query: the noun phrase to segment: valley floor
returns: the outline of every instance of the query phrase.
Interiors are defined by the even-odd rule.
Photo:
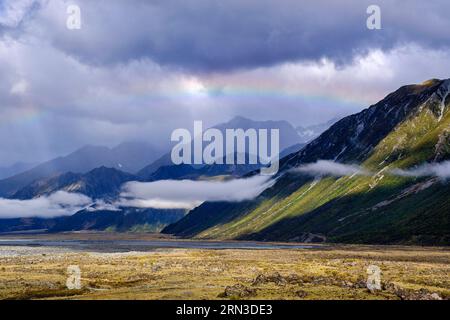
[[[189,249],[161,249],[148,252],[87,252],[58,247],[0,246],[0,299],[433,299],[450,299],[450,249],[438,248],[334,245],[318,247],[314,249],[252,250],[233,249],[221,250]],[[368,265],[377,265],[381,270],[381,290],[370,292],[366,287]],[[78,265],[81,271],[81,290],[68,290],[66,286],[68,265]]]

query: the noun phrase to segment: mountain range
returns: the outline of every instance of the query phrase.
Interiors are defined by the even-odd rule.
[[[38,165],[28,170],[15,175],[6,179],[0,180],[0,197],[10,197],[23,188],[37,180],[50,177],[69,172],[83,174],[102,166],[113,168],[127,172],[134,173],[149,163],[157,159],[164,151],[149,144],[140,142],[128,142],[121,144],[114,148],[95,146],[85,146],[66,156],[57,158]]]
[[[278,128],[280,137],[280,149],[281,155],[285,155],[287,151],[298,150],[305,145],[301,143],[301,138],[298,134],[293,126],[288,121],[256,121],[241,116],[237,116],[227,122],[216,125],[212,128],[218,129],[224,136],[227,129],[241,129],[245,130],[252,129],[265,129],[269,130]],[[166,153],[156,161],[141,169],[137,174],[145,180],[154,180],[161,175],[156,171],[158,170],[166,172],[171,169],[175,170],[179,176],[179,171],[183,169],[174,167],[172,162],[170,153]],[[242,165],[238,166],[228,165],[215,165],[216,168],[203,168],[211,173],[205,175],[211,175],[213,171],[217,172],[221,171],[225,173],[233,173],[233,171],[238,170],[234,175],[237,176],[259,168],[259,166],[248,166]],[[185,170],[194,170],[188,166],[184,166]],[[234,152],[236,155],[238,151],[235,146]],[[248,147],[247,145],[246,154],[249,153]],[[225,141],[222,149],[225,150]],[[198,166],[193,167],[198,168]]]
[[[281,145],[284,150],[281,155],[280,169],[271,186],[254,199],[238,202],[205,202],[187,213],[183,210],[134,208],[130,207],[106,208],[93,206],[84,209],[72,216],[52,219],[0,219],[0,231],[15,231],[35,229],[45,229],[51,232],[82,230],[160,231],[180,237],[206,239],[229,239],[271,241],[334,242],[353,243],[450,245],[450,174],[447,169],[433,170],[434,166],[446,164],[450,159],[450,80],[433,79],[420,84],[403,86],[380,101],[359,113],[341,119],[305,146],[296,130],[287,122],[258,122],[240,117],[234,118],[230,122],[216,126],[222,131],[228,128],[280,128]],[[220,177],[248,177],[258,174],[259,166],[203,165],[172,165],[169,154],[161,152],[140,169],[121,170],[125,165],[118,166],[116,157],[112,166],[92,161],[84,161],[82,155],[96,153],[89,148],[53,161],[57,164],[62,163],[69,166],[44,164],[11,178],[0,181],[0,191],[14,199],[33,199],[60,191],[81,193],[92,198],[113,203],[118,199],[124,183],[131,181],[149,182],[158,180],[213,179]],[[122,161],[131,169],[130,162]]]
[[[20,172],[20,165],[16,165],[16,170],[4,169],[5,175],[9,172],[16,174],[0,181],[0,197],[13,198],[21,189],[26,188],[33,184],[39,184],[41,179],[54,182],[62,174],[70,173],[77,174],[83,174],[100,167],[107,167],[133,174],[146,181],[160,179],[157,177],[165,174],[155,172],[158,170],[167,172],[166,177],[169,178],[172,174],[167,171],[174,170],[174,178],[181,177],[180,173],[183,169],[173,166],[170,154],[165,151],[170,150],[169,144],[166,148],[157,148],[150,144],[142,142],[125,142],[113,148],[98,146],[85,146],[66,156],[56,158],[36,166],[22,165],[25,170]],[[290,150],[297,150],[303,146],[300,142],[300,138],[292,125],[285,121],[256,121],[241,117],[236,117],[225,123],[219,124],[213,127],[224,133],[226,129],[242,129],[246,130],[251,128],[279,129],[280,133],[280,150],[291,148]],[[211,171],[229,173],[237,169],[236,176],[258,168],[252,165],[246,169],[242,167],[236,168],[232,166],[222,166],[221,169],[217,168],[212,169],[204,168],[193,175],[204,175],[206,170],[211,172],[205,175],[212,175]],[[185,166],[184,170],[194,170],[189,166]]]
[[[390,94],[381,101],[357,114],[342,119],[301,150],[282,159],[280,172],[276,183],[254,200],[235,203],[228,202],[214,203],[205,203],[193,210],[181,220],[165,228],[162,232],[184,237],[208,239],[237,239],[291,241],[317,241],[365,243],[450,244],[450,181],[428,175],[395,175],[395,170],[399,168],[406,170],[428,163],[429,167],[450,159],[450,80],[439,80],[433,79],[418,85],[405,86]],[[325,174],[313,176],[297,173],[294,169],[321,160],[361,167],[363,173],[340,176]]]
[[[83,194],[94,200],[100,200],[107,203],[116,203],[125,183],[131,181],[148,182],[162,180],[205,179],[223,177],[240,177],[252,171],[259,169],[261,165],[191,165],[187,164],[173,165],[169,152],[165,154],[147,144],[128,142],[111,149],[103,147],[86,146],[69,155],[52,160],[12,177],[0,181],[0,196],[18,200],[29,200],[48,196],[59,191]],[[81,211],[73,216],[53,219],[30,218],[26,219],[0,219],[0,232],[40,229],[46,229],[51,232],[94,229],[125,231],[126,227],[132,230],[159,230],[166,225],[179,219],[185,214],[185,210],[140,209],[121,206],[112,210],[101,208],[90,208]],[[216,126],[220,131],[242,128],[246,130],[252,127],[280,130],[281,147],[288,147],[281,153],[285,155],[304,146],[298,143],[299,137],[291,125],[284,121],[254,121],[239,116],[230,121]]]

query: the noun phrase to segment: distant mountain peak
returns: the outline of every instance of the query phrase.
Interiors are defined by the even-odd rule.
[[[278,129],[280,134],[280,152],[290,148],[294,148],[291,150],[298,150],[301,140],[295,129],[288,121],[282,120],[277,121],[271,120],[262,121],[254,120],[241,116],[236,116],[229,121],[212,126],[214,128],[219,130],[224,134],[226,129],[244,129],[242,130],[255,129],[257,130],[262,129]],[[136,174],[144,180],[153,179],[159,168],[168,167],[173,166],[170,153],[169,152],[154,162],[145,167]],[[240,165],[244,172],[249,166],[245,165]],[[225,165],[221,168],[225,168],[229,171]],[[180,170],[172,168],[174,170],[178,172]],[[247,149],[245,153],[249,153]],[[161,175],[157,174],[159,178]]]
[[[260,125],[272,127],[273,126],[292,126],[288,121],[284,120],[270,120],[272,119],[264,120],[255,120],[242,116],[238,116],[240,115],[234,117],[229,121],[225,123],[219,124],[213,127],[219,127],[226,126],[232,128],[239,128],[239,126],[243,126],[245,128],[253,125],[262,126]]]
[[[94,169],[89,172],[90,173],[102,173],[107,172],[105,173],[120,172],[117,169],[105,166],[101,166],[99,167]]]
[[[228,123],[233,123],[240,122],[244,121],[247,122],[254,121],[250,119],[243,116],[238,115],[238,116],[233,117]]]
[[[70,192],[75,192],[84,194],[94,199],[106,197],[112,197],[118,194],[123,183],[134,180],[138,180],[138,178],[132,175],[113,168],[109,168],[105,166],[101,166],[90,171],[85,174],[79,174],[70,172],[61,174],[48,178],[44,178],[36,181],[18,191],[13,197],[24,200],[50,194],[60,190]]]

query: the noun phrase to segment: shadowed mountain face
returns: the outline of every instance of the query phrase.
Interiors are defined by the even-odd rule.
[[[450,194],[449,181],[431,177],[406,177],[392,174],[390,170],[394,168],[409,168],[427,162],[443,161],[450,159],[450,80],[431,80],[422,84],[402,87],[378,103],[360,113],[342,119],[300,151],[283,159],[277,183],[254,200],[237,203],[205,203],[192,211],[180,221],[167,227],[163,232],[188,237],[224,239],[240,239],[306,241],[325,240],[335,242],[440,244],[450,244],[449,198]],[[365,175],[357,175],[338,177],[324,175],[313,177],[291,172],[292,168],[323,159],[362,165],[369,173]]]
[[[82,174],[86,173],[98,167],[105,166],[127,172],[135,172],[147,164],[158,158],[162,152],[144,143],[136,143],[124,143],[112,149],[106,147],[86,146],[65,157],[60,157],[39,165],[29,170],[6,179],[0,181],[0,197],[10,197],[20,190],[36,180],[70,172]]]
[[[43,231],[48,230],[56,225],[60,221],[64,220],[65,218],[65,217],[47,219],[43,218],[26,218],[4,219],[0,219],[0,233],[6,233],[23,232],[32,231],[34,232],[39,231]]]
[[[49,232],[61,232],[87,230],[103,231],[132,232],[158,232],[169,224],[177,221],[185,215],[185,210],[173,209],[153,209],[123,208],[119,211],[112,211],[104,210],[94,211],[84,210],[64,219],[60,219],[49,228]]]
[[[63,191],[75,193],[80,193],[88,196],[93,199],[110,199],[118,196],[123,184],[129,181],[138,180],[138,178],[132,175],[112,168],[101,167],[84,174],[76,174],[71,172],[35,181],[26,187],[18,191],[12,198],[21,200],[30,199],[51,194],[58,191]]]
[[[243,176],[253,171],[258,170],[261,166],[258,164],[253,165],[249,164],[242,164],[238,165],[230,164],[225,164],[225,159],[223,159],[224,164],[219,164],[199,166],[193,166],[188,164],[174,165],[162,166],[150,175],[146,176],[145,181],[170,180],[180,180],[184,179],[195,180],[220,176],[226,176],[238,178]]]
[[[48,219],[40,218],[30,218],[0,219],[0,233],[36,231],[57,232],[82,231],[106,231],[129,232],[158,232],[166,226],[179,220],[186,214],[185,210],[177,209],[159,209],[119,208],[116,210],[83,210],[68,217],[61,217]]]

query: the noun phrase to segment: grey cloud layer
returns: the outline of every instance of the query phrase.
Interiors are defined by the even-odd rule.
[[[363,175],[371,175],[374,173],[358,165],[354,165],[344,164],[326,160],[320,160],[314,163],[305,164],[291,170],[292,172],[297,173],[314,176],[325,176],[327,175],[340,177],[340,176]],[[428,163],[414,168],[406,169],[400,169],[396,168],[387,170],[391,174],[406,177],[438,177],[442,179],[450,179],[450,160],[438,163]]]
[[[230,70],[238,68],[251,68],[298,60],[318,60],[324,57],[340,62],[350,61],[353,56],[374,48],[391,49],[400,43],[413,42],[428,47],[438,48],[449,47],[450,41],[447,32],[450,28],[450,22],[446,15],[450,7],[450,2],[443,0],[426,1],[410,0],[407,4],[400,0],[382,0],[376,2],[382,9],[383,29],[376,32],[366,29],[366,9],[374,1],[362,0],[330,1],[324,0],[309,1],[273,0],[233,0],[224,2],[219,0],[173,1],[131,1],[109,0],[93,1],[78,1],[82,11],[84,24],[79,32],[72,32],[59,28],[66,17],[54,13],[62,7],[50,2],[47,9],[34,17],[54,45],[69,54],[77,57],[88,63],[99,64],[121,63],[135,59],[148,58],[162,65],[168,65],[193,70]]]

